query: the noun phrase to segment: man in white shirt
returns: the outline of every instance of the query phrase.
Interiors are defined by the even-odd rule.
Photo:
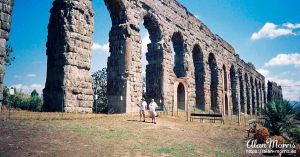
[[[152,97],[151,102],[149,105],[150,115],[152,119],[152,123],[156,124],[156,115],[157,115],[155,111],[156,108],[158,107],[156,102],[155,102],[153,98]]]
[[[145,112],[147,104],[147,102],[146,102],[144,97],[143,96],[141,100],[137,105],[139,106],[140,110],[140,121],[142,121],[142,116],[143,118],[143,122],[145,122]]]

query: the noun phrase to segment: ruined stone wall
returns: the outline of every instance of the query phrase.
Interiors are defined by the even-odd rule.
[[[92,37],[94,21],[93,20],[94,14],[91,3],[91,0],[54,0],[50,20],[48,27],[47,55],[48,59],[46,84],[44,91],[44,111],[55,111],[76,112],[92,112],[93,96],[91,75],[89,71],[91,66],[91,59]]]
[[[254,66],[250,63],[246,63],[237,55],[232,47],[225,41],[217,35],[213,34],[205,25],[189,12],[184,7],[174,0],[140,0],[136,1],[120,0],[105,0],[106,4],[110,12],[113,25],[110,32],[110,50],[111,54],[108,61],[108,70],[109,102],[112,112],[133,112],[137,110],[135,105],[142,93],[142,76],[140,24],[143,22],[150,35],[151,42],[148,46],[147,59],[149,63],[146,70],[147,96],[155,98],[158,102],[160,99],[167,109],[169,111],[177,110],[177,87],[181,82],[184,86],[186,91],[186,109],[190,110],[196,106],[208,112],[212,111],[216,112],[225,113],[225,96],[228,97],[228,113],[233,114],[233,108],[239,111],[256,114],[258,109],[265,101],[264,77],[256,71]],[[179,64],[174,66],[174,58],[172,58],[172,41],[174,50],[177,51],[175,56],[179,56],[175,62]],[[195,72],[195,62],[202,64],[203,68]],[[227,89],[225,92],[224,81],[224,68],[226,71],[227,81]],[[193,53],[200,53],[201,58],[197,60],[193,60]],[[193,51],[195,47],[200,47],[200,50]],[[201,104],[196,105],[196,100]],[[199,79],[195,79],[196,74]],[[213,104],[218,107],[212,107]]]
[[[9,38],[9,34],[11,27],[11,17],[14,1],[15,0],[0,0],[0,111],[1,109],[3,98],[3,90],[4,86],[3,84],[5,72],[5,61],[6,51],[5,46],[6,48],[6,42]]]
[[[147,99],[153,98],[159,103],[163,104],[166,110],[173,113],[179,110],[194,110],[199,109],[209,112],[215,112],[227,114],[236,114],[242,112],[250,114],[257,114],[259,109],[265,101],[264,77],[256,71],[254,66],[241,60],[231,46],[219,36],[214,34],[200,21],[175,0],[104,0],[110,13],[112,24],[109,34],[110,52],[107,65],[108,79],[108,104],[110,113],[126,113],[139,111],[136,104],[142,96],[142,67],[141,56],[142,42],[140,34],[140,25],[143,24],[148,31],[151,42],[148,46],[146,57],[148,64],[146,68],[146,93]],[[48,31],[47,53],[48,59],[47,80],[44,95],[46,111],[58,111],[62,109],[69,112],[90,112],[92,104],[92,95],[91,80],[89,72],[90,66],[90,56],[92,43],[93,21],[93,12],[90,0],[83,1],[75,0],[54,0]],[[175,54],[174,59],[172,48]]]
[[[267,101],[281,100],[283,99],[282,90],[281,86],[278,86],[277,83],[269,81],[268,82],[268,90]]]

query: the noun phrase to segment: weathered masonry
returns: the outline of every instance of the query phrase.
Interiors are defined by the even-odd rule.
[[[12,7],[14,2],[13,0],[0,0],[0,110],[1,112],[1,108],[3,99],[3,82],[5,71],[5,65],[6,47],[6,42],[9,38],[9,36],[11,20]]]
[[[50,12],[51,12],[50,20],[48,28],[47,57],[48,55],[47,76],[44,92],[44,111],[60,111],[62,110],[68,112],[92,112],[93,97],[92,84],[92,79],[89,72],[91,64],[92,32],[93,33],[94,14],[91,0],[55,0],[53,3],[53,7]]]
[[[275,82],[271,82],[269,80],[267,85],[268,85],[267,101],[281,100],[283,99],[282,90],[281,86],[278,86]]]
[[[264,77],[256,71],[254,66],[241,60],[232,47],[220,37],[214,34],[200,21],[196,18],[181,5],[177,2],[173,0],[149,0],[131,1],[121,0],[117,1],[105,0],[108,9],[109,9],[112,21],[112,27],[110,33],[110,50],[111,54],[108,61],[108,66],[109,104],[114,112],[131,112],[135,111],[136,102],[141,96],[142,79],[141,62],[141,47],[140,24],[144,24],[149,33],[151,42],[148,46],[148,51],[146,55],[148,63],[146,70],[146,93],[148,98],[153,97],[159,102],[161,101],[169,111],[184,110],[190,110],[195,106],[200,109],[210,112],[218,112],[226,114],[237,114],[239,111],[251,114],[256,114],[258,110],[266,100]],[[172,48],[175,53],[175,58],[172,57]]]
[[[147,98],[153,98],[164,105],[167,111],[182,111],[197,108],[209,112],[217,112],[227,114],[235,114],[242,112],[255,115],[266,101],[265,82],[264,76],[257,72],[252,64],[244,62],[230,45],[220,37],[214,34],[200,21],[175,0],[104,0],[110,13],[112,24],[110,32],[110,56],[108,60],[108,102],[111,113],[128,113],[137,111],[136,103],[142,96],[142,77],[141,46],[140,25],[143,24],[148,31],[151,42],[148,46],[146,56],[148,63],[146,70],[146,92]],[[54,111],[63,110],[69,112],[91,112],[93,99],[91,78],[89,73],[90,67],[94,13],[92,7],[91,0],[54,0],[48,30],[47,54],[48,58],[47,81],[44,91],[45,111]]]
[[[257,114],[267,99],[265,89],[265,78],[255,70],[253,65],[242,60],[230,45],[219,36],[214,34],[200,21],[175,0],[104,0],[111,15],[112,25],[110,34],[110,56],[108,60],[108,101],[111,113],[128,113],[137,111],[136,103],[142,96],[142,78],[141,47],[140,24],[144,25],[148,31],[151,42],[148,46],[146,57],[148,62],[146,69],[146,92],[147,98],[154,98],[158,102],[164,105],[164,109],[172,112],[200,109],[207,112],[219,112],[227,115],[240,113]],[[48,29],[47,55],[48,59],[46,84],[44,91],[44,111],[88,112],[92,112],[93,97],[92,84],[92,79],[90,75],[92,38],[94,27],[94,14],[91,0],[54,0]],[[5,46],[9,37],[13,0],[0,0],[0,107],[3,99],[3,80],[5,72]],[[282,99],[282,88],[273,82],[268,82],[268,101]]]

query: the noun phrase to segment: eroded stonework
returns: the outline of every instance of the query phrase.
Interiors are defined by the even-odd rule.
[[[140,24],[143,23],[150,36],[151,42],[148,46],[147,58],[148,64],[146,70],[146,92],[148,98],[153,98],[165,105],[166,110],[171,111],[177,111],[177,109],[192,110],[195,106],[208,112],[217,112],[227,114],[237,114],[239,111],[254,114],[256,114],[258,110],[266,100],[264,83],[266,78],[256,71],[254,66],[240,59],[231,46],[219,36],[214,34],[200,21],[177,2],[173,0],[140,0],[136,1],[118,0],[105,0],[108,9],[109,9],[112,21],[112,28],[110,32],[110,50],[111,54],[108,61],[108,78],[109,104],[112,112],[132,112],[137,111],[136,103],[142,95],[142,74]],[[172,57],[172,47],[175,52],[175,58]],[[184,86],[183,92],[177,90],[182,90],[181,84]],[[182,104],[183,102],[185,107],[181,108]],[[185,97],[184,100],[178,98]]]
[[[267,101],[282,100],[283,100],[282,90],[281,86],[278,86],[277,83],[269,81],[268,82],[268,88]]]
[[[91,0],[55,0],[53,3],[53,7],[51,10],[51,15],[48,27],[48,32],[47,53],[48,59],[46,84],[44,91],[44,111],[60,111],[62,110],[66,112],[92,112],[93,97],[92,84],[92,79],[89,71],[91,66],[91,59],[92,37],[94,21],[93,20],[94,13],[92,7]]]
[[[111,16],[112,26],[109,34],[110,52],[107,65],[108,79],[108,104],[110,113],[127,113],[139,111],[136,104],[142,96],[142,41],[140,34],[140,25],[143,24],[148,31],[151,42],[148,46],[146,57],[148,64],[146,68],[146,93],[147,99],[153,98],[169,112],[196,110],[200,109],[206,112],[216,112],[229,115],[238,113],[257,114],[266,101],[265,82],[264,76],[257,72],[253,64],[243,61],[235,51],[233,47],[217,35],[212,33],[203,23],[194,16],[183,6],[174,0],[104,0]],[[44,91],[44,98],[47,111],[59,111],[64,104],[64,110],[70,112],[91,112],[92,102],[91,78],[89,73],[93,30],[93,12],[91,0],[54,0],[49,26],[47,47],[48,63],[46,87]],[[61,86],[64,86],[64,93]]]
[[[6,42],[9,38],[9,34],[11,26],[11,15],[13,7],[14,1],[12,0],[0,0],[0,110],[1,112],[1,108],[3,99],[3,83],[5,71],[5,61],[6,51],[5,46],[6,48]]]

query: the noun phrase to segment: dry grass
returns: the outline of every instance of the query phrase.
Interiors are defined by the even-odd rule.
[[[0,120],[0,156],[98,156],[194,156],[244,156],[246,129],[244,126],[240,126],[216,123],[215,124],[194,122],[188,122],[183,118],[177,118],[165,116],[158,118],[158,124],[146,123],[138,122],[139,117],[135,115],[106,115],[84,114],[68,114],[64,113],[63,117],[58,113],[13,112],[11,116],[13,120]],[[0,115],[2,119],[6,115]]]

